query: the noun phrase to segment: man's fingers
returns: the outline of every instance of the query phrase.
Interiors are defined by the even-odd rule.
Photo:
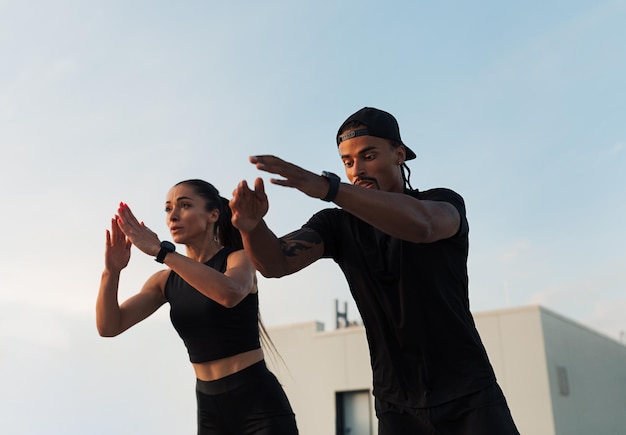
[[[273,155],[255,155],[249,157],[249,161],[254,164],[261,163],[261,164],[265,164],[273,160],[276,161],[282,161],[281,159]]]
[[[271,155],[258,155],[249,157],[251,163],[255,164],[256,168],[263,171],[282,175],[284,176],[283,172],[293,165],[275,156]]]
[[[293,183],[291,183],[288,179],[284,179],[270,178],[269,181],[273,184],[288,187],[295,187]]]
[[[262,178],[256,178],[254,182],[254,187],[255,193],[260,194],[265,194],[264,183]]]

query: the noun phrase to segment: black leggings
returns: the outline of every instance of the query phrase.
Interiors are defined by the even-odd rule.
[[[198,435],[294,435],[298,434],[295,417],[284,390],[276,378],[268,369],[264,361],[261,361],[239,372],[214,381],[207,381],[197,380],[196,391],[198,410]]]

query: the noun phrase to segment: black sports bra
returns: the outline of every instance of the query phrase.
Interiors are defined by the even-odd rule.
[[[165,288],[165,296],[170,305],[170,320],[187,348],[191,362],[198,363],[220,359],[240,353],[260,348],[258,317],[258,293],[248,294],[236,307],[228,308],[223,306],[196,290],[173,271],[170,271]],[[235,250],[224,247],[204,264],[223,273],[226,269],[228,255]]]

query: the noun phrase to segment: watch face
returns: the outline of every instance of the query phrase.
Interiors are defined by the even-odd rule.
[[[325,171],[323,171],[321,175],[328,178],[339,179],[339,176],[331,172]]]
[[[175,250],[175,245],[172,243],[168,241],[165,241],[161,242],[161,247],[169,251],[170,252],[174,252]]]

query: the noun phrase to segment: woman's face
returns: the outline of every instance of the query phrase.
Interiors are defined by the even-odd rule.
[[[207,207],[206,200],[200,196],[196,194],[193,187],[185,184],[181,184],[173,187],[168,193],[166,197],[165,207],[167,224],[174,242],[182,244],[188,244],[194,241],[199,242],[213,239],[213,231],[214,225],[219,216],[219,211],[215,209],[207,212]]]

